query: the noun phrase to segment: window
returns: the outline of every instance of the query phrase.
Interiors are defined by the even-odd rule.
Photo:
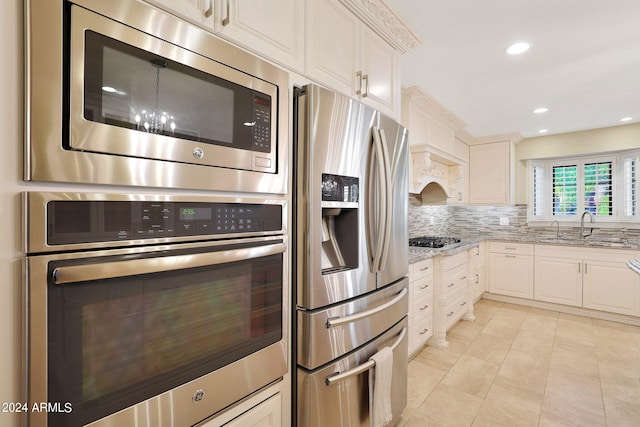
[[[540,160],[529,160],[529,206],[528,217],[529,221],[541,220],[577,221],[584,211],[588,211],[601,222],[632,221],[640,220],[637,202],[637,186],[636,182],[639,152],[629,152],[616,156],[610,156]]]

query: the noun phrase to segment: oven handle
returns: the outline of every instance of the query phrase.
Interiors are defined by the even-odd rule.
[[[328,386],[346,379],[350,377],[358,375],[374,367],[376,363],[374,360],[370,359],[368,361],[350,370],[340,373],[341,372],[334,373],[326,377],[325,382],[327,386]],[[406,335],[407,329],[406,327],[403,327],[399,334],[397,339],[390,347],[393,352],[400,344]]]
[[[383,304],[372,309],[359,312],[353,314],[348,316],[340,317],[336,317],[328,318],[326,324],[327,329],[334,327],[339,326],[359,320],[370,316],[383,311],[395,304],[399,302],[407,293],[407,288],[403,288],[394,298],[387,302]]]
[[[123,277],[159,272],[201,267],[211,265],[216,265],[273,255],[285,252],[287,246],[283,243],[224,251],[141,259],[107,262],[83,265],[65,266],[54,268],[53,277],[54,284],[64,284]]]

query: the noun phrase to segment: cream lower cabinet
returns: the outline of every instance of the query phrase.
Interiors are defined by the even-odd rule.
[[[582,275],[583,267],[581,259],[569,258],[566,256],[571,254],[565,252],[563,257],[558,256],[557,250],[550,248],[544,248],[540,249],[536,246],[534,278],[534,299],[536,300],[581,307],[582,305]]]
[[[429,343],[443,350],[449,346],[446,336],[447,330],[461,319],[474,320],[467,315],[468,305],[473,303],[469,300],[467,252],[463,251],[453,255],[436,258],[437,265],[436,286],[434,292],[434,335]]]
[[[627,260],[637,257],[630,254],[613,255],[589,258],[583,260],[583,307],[586,308],[628,315],[640,316],[640,276],[626,266]]]
[[[433,310],[434,280],[433,259],[427,259],[410,265],[409,284],[409,354],[412,355],[419,351],[433,334]]]
[[[482,294],[485,292],[486,281],[485,276],[485,242],[480,242],[478,246],[468,250],[468,263],[469,267],[468,270],[469,274],[468,275],[469,297],[471,302],[474,303],[481,298]],[[473,315],[473,303],[470,306],[470,314]]]
[[[497,294],[523,298],[533,299],[534,294],[533,290],[534,286],[534,248],[532,244],[497,242],[489,242],[489,292]]]

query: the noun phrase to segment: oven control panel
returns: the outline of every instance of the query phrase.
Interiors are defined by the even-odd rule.
[[[162,238],[168,237],[228,235],[269,232],[280,232],[283,228],[283,207],[278,204],[259,204],[204,202],[142,201],[138,200],[122,201],[67,200],[49,201],[47,207],[47,242],[51,245]]]

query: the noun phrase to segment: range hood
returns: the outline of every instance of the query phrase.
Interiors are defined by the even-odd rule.
[[[426,184],[420,193],[423,205],[438,205],[447,204],[447,201],[450,197],[443,186],[437,182],[433,181]]]
[[[462,165],[448,161],[424,149],[424,147],[419,147],[411,146],[411,178],[410,193],[422,195],[422,205],[439,205],[455,203],[462,201],[462,194],[460,191],[460,183],[464,175],[464,170]]]

